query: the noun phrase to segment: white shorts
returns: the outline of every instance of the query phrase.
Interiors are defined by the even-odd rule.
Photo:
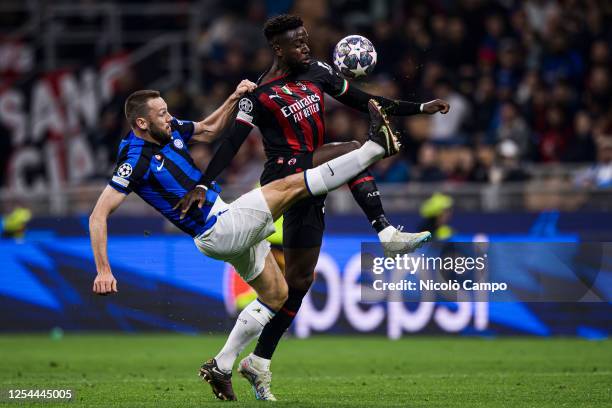
[[[195,237],[194,241],[199,250],[207,256],[232,264],[241,277],[247,282],[253,280],[263,271],[266,257],[270,250],[270,244],[265,239],[275,231],[273,219],[260,187],[241,196],[230,204],[225,203],[219,196],[211,209],[210,216],[217,216],[217,222],[209,229],[200,235]]]

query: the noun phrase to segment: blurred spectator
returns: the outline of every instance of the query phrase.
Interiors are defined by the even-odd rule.
[[[514,89],[518,86],[523,74],[523,69],[520,64],[521,58],[518,45],[514,39],[510,38],[506,38],[500,43],[499,52],[499,66],[496,77],[498,86]]]
[[[570,48],[567,36],[564,32],[559,31],[550,36],[546,45],[546,50],[542,62],[542,75],[544,79],[549,85],[553,84],[557,81],[563,79],[573,81],[580,81],[584,70],[584,65],[582,57],[577,50]]]
[[[399,154],[378,162],[371,168],[372,173],[376,178],[376,180],[380,182],[399,183],[408,182],[410,178],[409,173],[409,167],[407,161]]]
[[[470,112],[469,101],[464,97],[453,89],[449,81],[441,78],[436,84],[433,95],[437,98],[443,99],[449,102],[452,108],[446,115],[436,114],[432,116],[432,124],[430,140],[437,142],[455,144],[464,142],[466,139],[464,132],[464,126]]]
[[[529,177],[525,170],[521,167],[521,163],[519,159],[519,148],[515,142],[507,138],[498,144],[497,149],[499,158],[496,163],[491,169],[489,176],[490,181],[494,184],[497,184],[509,182],[517,182],[526,181]]]
[[[532,99],[536,90],[541,88],[542,84],[537,70],[529,70],[523,77],[520,83],[516,92],[516,102],[522,106],[526,106]]]
[[[604,66],[595,66],[591,71],[587,80],[587,87],[585,97],[586,106],[589,111],[595,114],[602,114],[606,112],[612,104],[612,82],[611,84],[609,69]]]
[[[472,181],[472,177],[475,165],[475,161],[473,151],[467,148],[456,149],[456,154],[453,168],[449,175],[449,180],[455,182],[463,182]]]
[[[546,113],[546,127],[540,136],[539,149],[539,153],[541,161],[546,162],[558,162],[563,155],[572,136],[572,126],[567,122],[564,110],[560,106],[554,105],[549,107]]]
[[[498,108],[498,102],[495,91],[495,82],[491,76],[484,76],[479,79],[474,97],[474,110],[473,121],[474,119],[473,130],[476,132],[475,139],[480,142],[485,141],[486,137],[486,133],[491,129],[492,122]]]
[[[580,186],[584,186],[604,188],[608,188],[612,187],[612,138],[602,138],[598,140],[597,147],[597,162],[590,168],[583,171],[577,176],[575,182]]]
[[[573,115],[577,111],[578,105],[578,99],[577,94],[571,85],[569,81],[564,80],[560,80],[556,82],[552,89],[552,99],[554,103],[564,109],[565,112]]]
[[[550,25],[550,21],[560,13],[559,5],[555,1],[545,0],[527,0],[524,4],[524,9],[526,13],[530,27],[542,35],[547,35]]]
[[[492,170],[495,163],[495,150],[493,147],[485,145],[481,145],[476,149],[475,160],[475,165],[472,171],[470,179],[471,181],[483,183],[487,183],[491,181]]]
[[[594,66],[600,65],[601,66],[609,66],[610,60],[610,45],[604,40],[600,39],[591,44],[590,57],[590,63]]]
[[[569,162],[590,162],[595,160],[596,156],[596,148],[592,132],[592,128],[593,126],[591,116],[585,111],[579,111],[574,119],[574,134],[568,143],[564,154],[563,155],[563,160]]]
[[[433,145],[428,143],[421,146],[418,157],[418,169],[415,175],[415,181],[428,182],[439,182],[445,180],[446,176],[442,171],[438,165],[438,153],[436,147]]]
[[[17,207],[11,212],[0,218],[0,231],[2,238],[9,238],[20,239],[24,237],[26,228],[28,223],[32,219],[32,214],[29,209],[22,207]]]
[[[494,60],[497,58],[497,53],[500,41],[506,32],[506,24],[503,16],[498,13],[491,13],[484,19],[485,34],[481,41],[480,52],[481,58],[485,55]]]
[[[500,112],[500,122],[499,126],[495,131],[495,142],[500,143],[506,140],[512,140],[518,149],[517,154],[519,158],[523,159],[528,156],[530,148],[531,133],[526,122],[522,117],[516,105],[511,102],[507,102],[502,105]]]

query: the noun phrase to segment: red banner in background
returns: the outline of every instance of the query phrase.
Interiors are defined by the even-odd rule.
[[[64,69],[45,73],[17,86],[13,86],[0,92],[0,126],[10,140],[9,146],[10,153],[2,155],[5,162],[1,163],[3,177],[1,184],[17,192],[44,191],[70,184],[76,184],[92,175],[96,166],[93,149],[87,138],[88,133],[95,132],[99,125],[101,111],[116,93],[118,79],[128,71],[127,55],[121,54],[106,58],[96,67],[84,67],[77,69]]]

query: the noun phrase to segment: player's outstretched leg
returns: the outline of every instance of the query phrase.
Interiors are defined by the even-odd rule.
[[[389,225],[378,231],[378,235],[384,250],[386,256],[392,257],[398,254],[403,254],[411,252],[422,246],[423,243],[431,240],[431,233],[428,231],[414,233],[406,232],[402,232],[402,226],[398,229],[390,225]],[[387,129],[389,133],[394,133],[385,114],[382,114],[383,127]],[[382,112],[379,104],[375,102],[369,104],[370,113],[372,116],[372,110],[375,109]],[[395,154],[398,150],[395,150],[387,155]],[[383,222],[387,222],[383,212]]]
[[[390,125],[379,104],[374,100],[370,100],[368,107],[370,112],[370,125],[369,136],[370,140],[366,143],[374,142],[379,146],[384,148],[384,158],[398,153],[400,146]],[[431,240],[431,233],[427,231],[416,233],[411,233],[403,232],[391,226],[389,226],[382,230],[379,234],[384,250],[389,257],[399,253],[405,253],[413,251],[427,241]],[[307,185],[313,183],[317,185],[328,183],[327,187],[329,192],[338,186],[332,181],[327,181],[318,179],[321,173],[325,179],[326,174],[316,170],[322,167],[328,166],[335,161],[352,153],[351,152],[314,169],[308,170],[305,174]],[[338,172],[343,172],[350,173],[350,166],[345,169],[341,167],[338,168]],[[312,193],[315,195],[326,193],[322,191]],[[377,158],[374,162],[381,159]]]
[[[413,251],[425,241],[429,240],[431,235],[427,232],[415,233],[402,232],[402,227],[394,228],[386,217],[381,198],[376,182],[370,171],[366,169],[349,181],[348,185],[353,196],[375,230],[387,256],[393,257],[397,254],[401,254]],[[327,144],[316,150],[312,161],[317,165],[325,162],[359,147],[359,143],[355,141],[343,143]],[[382,119],[386,127],[391,131],[391,127],[383,114]],[[369,105],[370,110],[375,110],[375,105]],[[376,124],[372,122],[370,127],[374,128]]]
[[[399,150],[400,144],[388,123],[378,103],[372,99],[369,103],[370,118],[369,139],[365,144],[358,149],[329,161],[312,169],[308,169],[304,174],[307,189],[313,196],[325,194],[337,188],[381,159],[396,154]]]

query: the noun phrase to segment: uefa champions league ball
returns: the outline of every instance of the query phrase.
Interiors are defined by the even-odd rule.
[[[338,42],[334,49],[333,58],[333,62],[336,67],[341,73],[350,78],[356,78],[366,76],[372,72],[377,62],[377,54],[371,41],[364,37],[359,35],[349,35]]]

